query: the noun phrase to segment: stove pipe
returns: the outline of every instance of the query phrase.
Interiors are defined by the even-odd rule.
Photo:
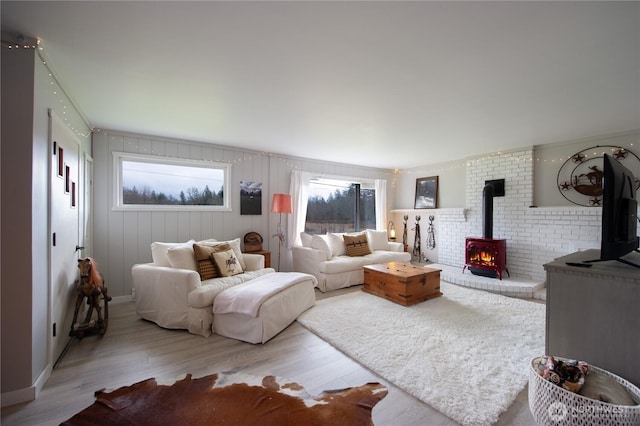
[[[489,239],[493,239],[493,209],[494,187],[492,184],[486,184],[483,190],[483,207],[482,211],[483,217],[483,238]]]

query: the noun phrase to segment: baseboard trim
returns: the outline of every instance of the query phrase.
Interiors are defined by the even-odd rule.
[[[34,384],[26,388],[1,393],[1,406],[2,408],[21,403],[28,402],[35,400],[50,376],[52,371],[52,365],[48,365],[41,373],[34,383]]]
[[[111,302],[109,303],[115,303],[113,304],[121,303],[130,302],[134,300],[135,299],[131,296],[133,295],[126,295],[122,296],[113,296]]]
[[[34,384],[28,387],[11,391],[0,393],[0,407],[5,407],[35,400],[50,376],[54,366],[51,364],[44,369],[34,383]],[[131,302],[135,299],[130,295],[125,295],[123,296],[113,296],[111,303],[124,303]]]
[[[33,401],[36,397],[36,389],[35,385],[27,388],[19,389],[14,391],[4,392],[1,395],[1,406],[2,408],[25,402]]]

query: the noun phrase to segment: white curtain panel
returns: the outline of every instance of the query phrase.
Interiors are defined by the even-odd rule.
[[[307,207],[307,203],[309,195],[309,189],[311,177],[310,173],[297,170],[293,170],[291,174],[290,193],[292,197],[292,203],[293,211],[287,227],[289,238],[287,238],[289,250],[295,244],[301,245],[300,237],[300,233],[304,231],[305,227]]]
[[[376,229],[381,230],[386,229],[387,225],[387,184],[386,180],[382,179],[375,179],[375,198],[376,220]]]

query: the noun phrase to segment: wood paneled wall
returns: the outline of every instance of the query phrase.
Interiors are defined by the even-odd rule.
[[[283,156],[225,146],[107,130],[102,130],[93,135],[93,150],[95,162],[94,177],[94,255],[104,275],[112,296],[130,295],[132,289],[131,268],[135,263],[151,262],[150,244],[154,241],[177,242],[210,238],[225,240],[243,237],[247,232],[256,231],[264,237],[264,250],[271,250],[273,259],[278,248],[276,239],[271,237],[275,232],[279,216],[270,213],[272,193],[289,193],[291,171],[295,169],[326,175],[373,179],[387,179],[388,201],[393,202],[392,189],[393,171]],[[185,212],[113,211],[113,155],[114,151],[173,157],[188,159],[226,162],[232,165],[230,183],[232,212]],[[262,182],[262,215],[240,215],[240,181]],[[281,255],[281,271],[291,270],[291,254],[284,246]],[[287,218],[285,214],[282,221],[285,228]]]

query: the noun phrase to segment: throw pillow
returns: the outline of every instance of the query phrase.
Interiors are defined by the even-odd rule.
[[[329,233],[327,234],[331,250],[333,256],[340,256],[346,254],[346,248],[344,240],[341,234]]]
[[[226,241],[225,242],[232,248],[241,267],[243,271],[244,270],[246,269],[246,264],[242,255],[241,245],[240,238],[235,238],[237,239]]]
[[[197,244],[206,245],[219,242],[215,239],[211,238],[210,239],[200,240],[201,241],[196,241]]]
[[[240,274],[244,272],[235,253],[235,251],[231,249],[223,251],[210,254],[217,266],[221,276],[226,277],[235,275]]]
[[[197,265],[201,280],[211,279],[220,276],[217,266],[211,256],[213,253],[232,249],[229,245],[225,243],[214,245],[203,245],[194,243],[193,248]]]
[[[155,242],[151,243],[152,262],[158,266],[172,267],[171,266],[169,259],[167,255],[167,251],[171,248],[181,247],[186,246],[190,246],[195,241],[191,240],[184,243],[175,243]]]
[[[311,245],[312,235],[305,232],[301,232],[300,235],[301,243],[303,247],[309,247],[310,249]]]
[[[323,251],[325,254],[326,260],[328,260],[332,257],[332,253],[330,244],[327,235],[312,235],[311,247],[314,249]]]
[[[227,244],[233,249],[240,264],[245,271],[246,267],[246,264],[242,255],[241,245],[240,238],[235,238],[237,239],[226,241],[217,241],[212,239],[200,241],[197,243],[201,245],[216,246],[222,244]]]
[[[349,235],[345,234],[343,237],[345,242],[346,250],[347,255],[352,257],[359,256],[363,256],[371,253],[368,243],[366,234],[353,235]]]
[[[170,266],[177,269],[187,269],[189,270],[198,271],[197,263],[196,263],[194,251],[192,246],[193,242],[191,244],[179,247],[170,248],[167,252],[167,256],[169,260]]]
[[[389,250],[388,237],[386,230],[375,230],[368,229],[366,232],[370,248],[371,251],[380,250]]]

